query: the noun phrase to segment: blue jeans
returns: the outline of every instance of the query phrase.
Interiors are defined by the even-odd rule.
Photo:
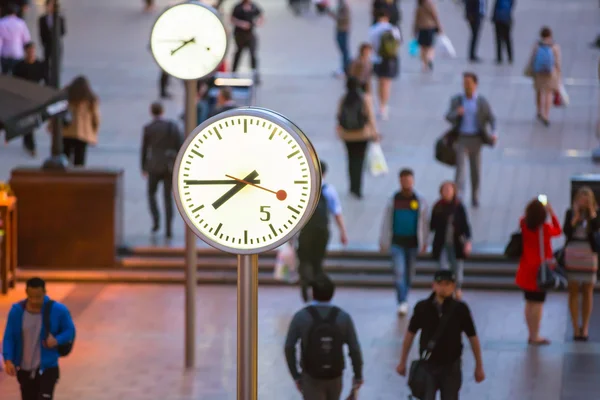
[[[439,262],[440,269],[450,269],[455,273],[456,277],[456,281],[457,289],[461,288],[463,282],[464,272],[464,265],[463,260],[456,259],[456,252],[453,244],[446,244],[442,249]]]
[[[395,277],[395,282],[398,304],[402,303],[407,301],[408,293],[415,270],[415,266],[417,254],[417,248],[408,248],[392,245],[391,250],[393,269]]]
[[[347,73],[347,69],[350,63],[349,40],[349,33],[342,31],[337,31],[336,35],[336,39],[342,58],[342,70]]]

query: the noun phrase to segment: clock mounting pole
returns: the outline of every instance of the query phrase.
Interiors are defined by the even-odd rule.
[[[258,254],[238,255],[237,310],[237,322],[238,326],[237,333],[237,400],[257,400],[257,390],[258,326]]]

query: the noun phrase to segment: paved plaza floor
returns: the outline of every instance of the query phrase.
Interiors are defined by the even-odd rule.
[[[69,306],[77,327],[77,340],[73,354],[61,361],[61,379],[56,392],[56,400],[235,400],[236,374],[236,291],[234,287],[200,286],[197,291],[196,369],[186,372],[183,367],[183,288],[174,286],[78,285],[51,285],[48,294]],[[566,297],[562,294],[550,295],[545,307],[542,331],[554,344],[544,348],[527,347],[522,297],[519,293],[467,292],[465,298],[471,308],[482,343],[487,380],[477,385],[473,377],[473,356],[465,340],[462,400],[580,400],[596,398],[600,387],[597,377],[600,342],[592,335],[592,343],[576,344],[568,341]],[[365,362],[364,376],[365,384],[360,393],[360,399],[377,400],[407,399],[406,381],[395,373],[407,320],[397,318],[394,312],[394,296],[391,290],[339,289],[334,302],[348,311],[354,319]],[[301,306],[299,292],[296,288],[261,287],[259,298],[259,400],[296,400],[300,398],[288,373],[283,353],[285,334],[293,313]],[[0,373],[0,391],[2,400],[18,400],[18,388],[15,380]],[[3,330],[10,303],[20,300],[24,286],[20,286],[8,296],[0,298],[0,325]],[[429,294],[425,290],[411,292],[411,305]],[[351,372],[346,370],[344,393],[349,390]],[[600,329],[596,322],[593,331]]]
[[[477,71],[481,81],[480,92],[488,97],[498,118],[500,140],[496,149],[484,149],[481,208],[470,211],[476,245],[503,246],[528,200],[545,192],[560,214],[568,206],[569,178],[574,174],[600,172],[590,161],[590,152],[597,144],[594,128],[598,115],[599,88],[597,74],[598,51],[587,47],[600,25],[600,11],[596,0],[519,0],[515,17],[515,65],[495,66],[494,59],[493,26],[486,20],[480,42],[481,65],[469,65],[466,60],[468,28],[463,18],[463,11],[451,1],[440,1],[438,5],[444,29],[457,48],[457,59],[438,58],[432,75],[420,74],[418,60],[408,57],[406,48],[402,48],[402,72],[393,89],[390,120],[380,124],[384,150],[390,165],[390,174],[384,177],[366,177],[364,199],[358,202],[347,195],[345,151],[334,133],[335,109],[344,82],[331,77],[339,62],[334,40],[334,24],[332,19],[311,14],[301,18],[293,17],[283,0],[259,0],[265,11],[266,23],[260,30],[260,66],[264,82],[259,90],[257,104],[274,109],[290,117],[303,129],[314,143],[320,157],[331,165],[328,180],[338,188],[343,201],[352,247],[375,248],[383,205],[397,185],[397,169],[408,165],[416,171],[416,187],[430,203],[436,200],[439,182],[452,176],[454,171],[433,161],[433,143],[446,128],[443,118],[450,96],[461,90],[461,72],[467,69]],[[157,81],[159,72],[148,50],[149,31],[155,16],[141,13],[142,2],[138,0],[61,0],[67,19],[63,83],[80,73],[88,76],[100,98],[102,118],[98,146],[89,150],[88,165],[94,167],[111,166],[125,169],[125,234],[127,243],[147,242],[151,225],[145,197],[145,183],[139,171],[139,149],[142,126],[149,121],[148,106],[158,95]],[[523,67],[542,24],[551,25],[557,42],[562,46],[565,83],[572,100],[569,108],[552,110],[552,127],[546,128],[536,122],[531,83],[522,76]],[[0,179],[8,178],[11,168],[22,165],[39,165],[49,152],[49,134],[41,128],[36,135],[39,145],[38,159],[29,159],[18,140],[0,148]],[[365,39],[370,17],[370,1],[350,0],[352,11],[351,46],[353,50]],[[176,98],[166,103],[169,117],[177,117],[183,105],[183,85],[175,81],[170,85]],[[402,1],[405,35],[409,36],[414,1]],[[43,2],[39,0],[28,17],[33,36],[37,37],[35,18]],[[183,224],[179,217],[175,229],[175,241],[183,241]],[[224,8],[230,11],[234,0],[227,0]],[[159,6],[166,6],[168,1],[157,1]]]

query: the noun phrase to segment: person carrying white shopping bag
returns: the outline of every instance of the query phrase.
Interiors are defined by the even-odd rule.
[[[443,34],[440,34],[442,35],[439,35],[437,43],[441,50],[442,54],[443,54],[451,58],[456,58],[457,54],[455,49],[451,41],[447,35]]]
[[[296,272],[297,268],[297,260],[296,253],[291,240],[283,245],[278,248],[276,256],[276,261],[274,271],[274,279],[278,281],[292,282],[292,274]]]

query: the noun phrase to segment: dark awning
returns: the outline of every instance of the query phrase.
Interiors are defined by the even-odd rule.
[[[65,91],[60,91],[52,87],[44,86],[28,81],[10,76],[0,76],[0,130],[4,129],[6,132],[6,141],[10,140],[16,137],[31,131],[40,125],[50,117],[61,114],[67,110],[68,106],[67,96]]]

